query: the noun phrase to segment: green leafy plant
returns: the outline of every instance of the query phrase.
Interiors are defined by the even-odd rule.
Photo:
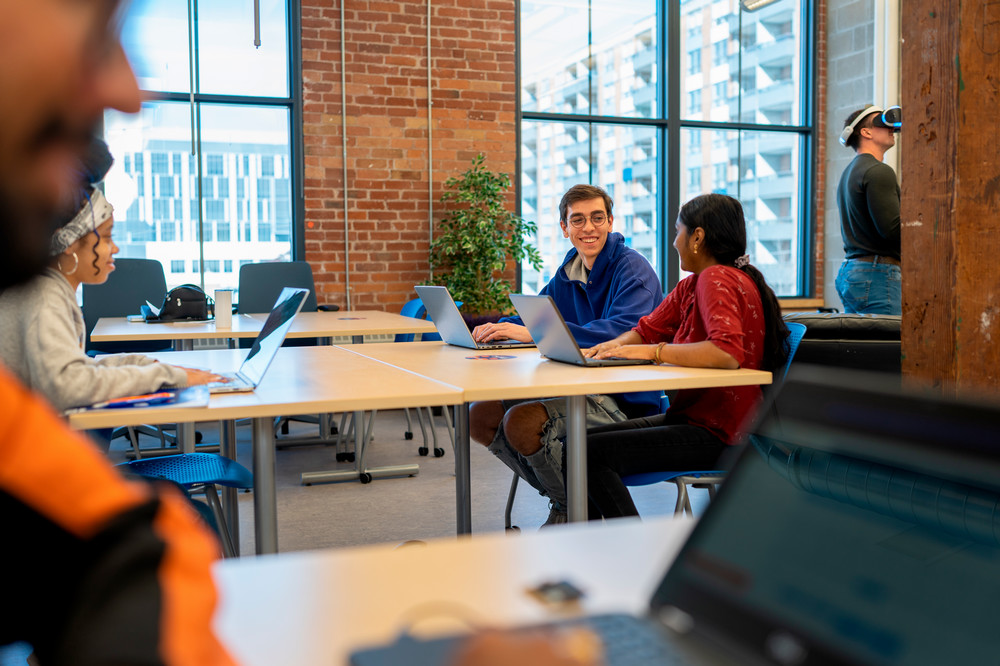
[[[472,167],[460,176],[449,178],[444,184],[450,189],[442,195],[440,200],[449,212],[440,222],[439,231],[430,247],[430,265],[433,272],[432,281],[436,284],[447,286],[454,299],[463,302],[463,310],[471,314],[512,311],[508,295],[513,285],[501,275],[510,260],[518,262],[526,261],[537,270],[541,269],[541,257],[536,248],[529,244],[528,237],[536,231],[536,223],[525,220],[506,209],[506,195],[511,186],[509,175],[489,171],[484,165],[485,158],[481,153],[472,162]]]

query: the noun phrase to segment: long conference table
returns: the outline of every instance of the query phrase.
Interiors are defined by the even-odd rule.
[[[255,338],[267,317],[267,313],[259,314],[233,314],[231,328],[217,327],[214,320],[206,321],[159,323],[134,322],[125,317],[100,318],[91,333],[91,342],[118,342],[172,340],[175,350],[191,350],[196,339],[240,339]],[[288,333],[287,338],[325,338],[328,344],[333,337],[350,336],[355,344],[362,342],[365,335],[390,335],[410,333],[436,333],[436,328],[431,321],[380,311],[354,310],[339,311],[299,312]]]
[[[661,517],[650,520],[623,519],[600,524],[575,524],[521,535],[513,540],[500,532],[471,539],[440,539],[401,548],[389,544],[343,549],[289,553],[276,557],[231,559],[218,562],[213,569],[220,603],[212,626],[238,662],[246,666],[293,664],[297,666],[346,666],[352,650],[393,641],[406,629],[420,638],[469,632],[470,624],[509,627],[593,613],[646,611],[652,593],[695,522],[685,518]],[[543,582],[569,581],[586,593],[578,605],[552,607],[540,603],[526,591]]]
[[[568,516],[570,521],[585,521],[587,516],[586,423],[586,395],[591,394],[738,386],[771,383],[771,373],[762,371],[742,369],[732,370],[645,365],[583,367],[542,358],[536,348],[526,348],[486,352],[462,348],[439,342],[415,342],[389,345],[354,345],[341,347],[355,353],[460,388],[464,402],[458,406],[455,421],[456,447],[456,509],[458,534],[471,533],[471,510],[469,406],[474,401],[529,399],[567,396],[569,404],[567,424],[567,478]],[[320,476],[314,473],[309,476],[318,481]]]
[[[714,387],[770,383],[770,373],[751,370],[725,370],[653,366],[629,366],[586,368],[543,359],[535,349],[508,350],[501,353],[486,353],[434,342],[282,348],[256,391],[250,393],[213,395],[207,407],[163,407],[93,410],[70,415],[70,425],[82,429],[219,420],[252,419],[255,522],[258,554],[278,552],[273,417],[420,406],[456,405],[456,517],[458,534],[471,533],[471,476],[469,460],[469,403],[479,400],[568,396],[567,481],[570,520],[586,520],[586,442],[585,395],[594,393]],[[152,355],[165,362],[224,371],[236,368],[245,352],[238,350],[166,352]],[[357,462],[359,472],[365,472],[363,452]]]

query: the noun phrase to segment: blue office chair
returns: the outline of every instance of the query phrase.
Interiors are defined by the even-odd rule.
[[[685,513],[690,516],[693,512],[688,491],[688,487],[701,488],[708,490],[710,500],[714,498],[717,487],[725,480],[725,472],[721,470],[708,470],[704,471],[668,472],[655,472],[630,475],[622,478],[626,486],[643,486],[663,482],[672,482],[676,486],[677,494],[674,515]],[[786,323],[790,333],[786,341],[788,354],[785,364],[773,373],[773,381],[769,391],[778,390],[787,373],[796,351],[806,331],[806,326],[798,323]],[[661,404],[664,412],[668,405]]]
[[[238,555],[238,551],[231,537],[231,530],[224,517],[216,486],[232,487],[242,489],[249,489],[253,487],[253,478],[252,473],[236,461],[218,455],[203,453],[190,453],[131,461],[119,465],[126,473],[152,480],[163,479],[174,482],[188,490],[203,489],[214,517],[225,557],[234,557]]]

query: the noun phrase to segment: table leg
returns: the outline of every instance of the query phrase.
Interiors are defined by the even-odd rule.
[[[455,431],[455,461],[456,483],[456,508],[457,530],[458,535],[471,533],[472,512],[471,507],[470,437],[469,430],[469,402],[456,406],[454,427]]]
[[[252,424],[255,523],[256,535],[256,551],[257,555],[278,553],[276,493],[276,460],[272,418],[254,418]]]
[[[588,520],[587,487],[586,415],[586,396],[580,395],[568,397],[567,460],[567,476],[568,518],[571,522]]]
[[[240,548],[237,489],[232,487],[222,487],[221,492],[223,515],[230,534],[231,540],[238,556]],[[233,460],[237,460],[235,421],[220,421],[219,425],[220,431],[220,455]]]

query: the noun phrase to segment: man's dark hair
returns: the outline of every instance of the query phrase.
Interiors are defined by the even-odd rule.
[[[876,113],[871,111],[872,119],[863,119],[854,129],[852,133],[845,143],[847,147],[857,150],[859,142],[860,130],[864,128],[871,128],[873,120]],[[846,128],[858,117],[873,107],[868,105],[851,113],[845,121],[843,127]]]
[[[603,198],[608,217],[612,216],[613,201],[606,191],[599,187],[587,184],[578,184],[571,187],[563,196],[559,205],[559,218],[561,222],[566,222],[568,210],[569,206],[577,202],[598,198]]]

